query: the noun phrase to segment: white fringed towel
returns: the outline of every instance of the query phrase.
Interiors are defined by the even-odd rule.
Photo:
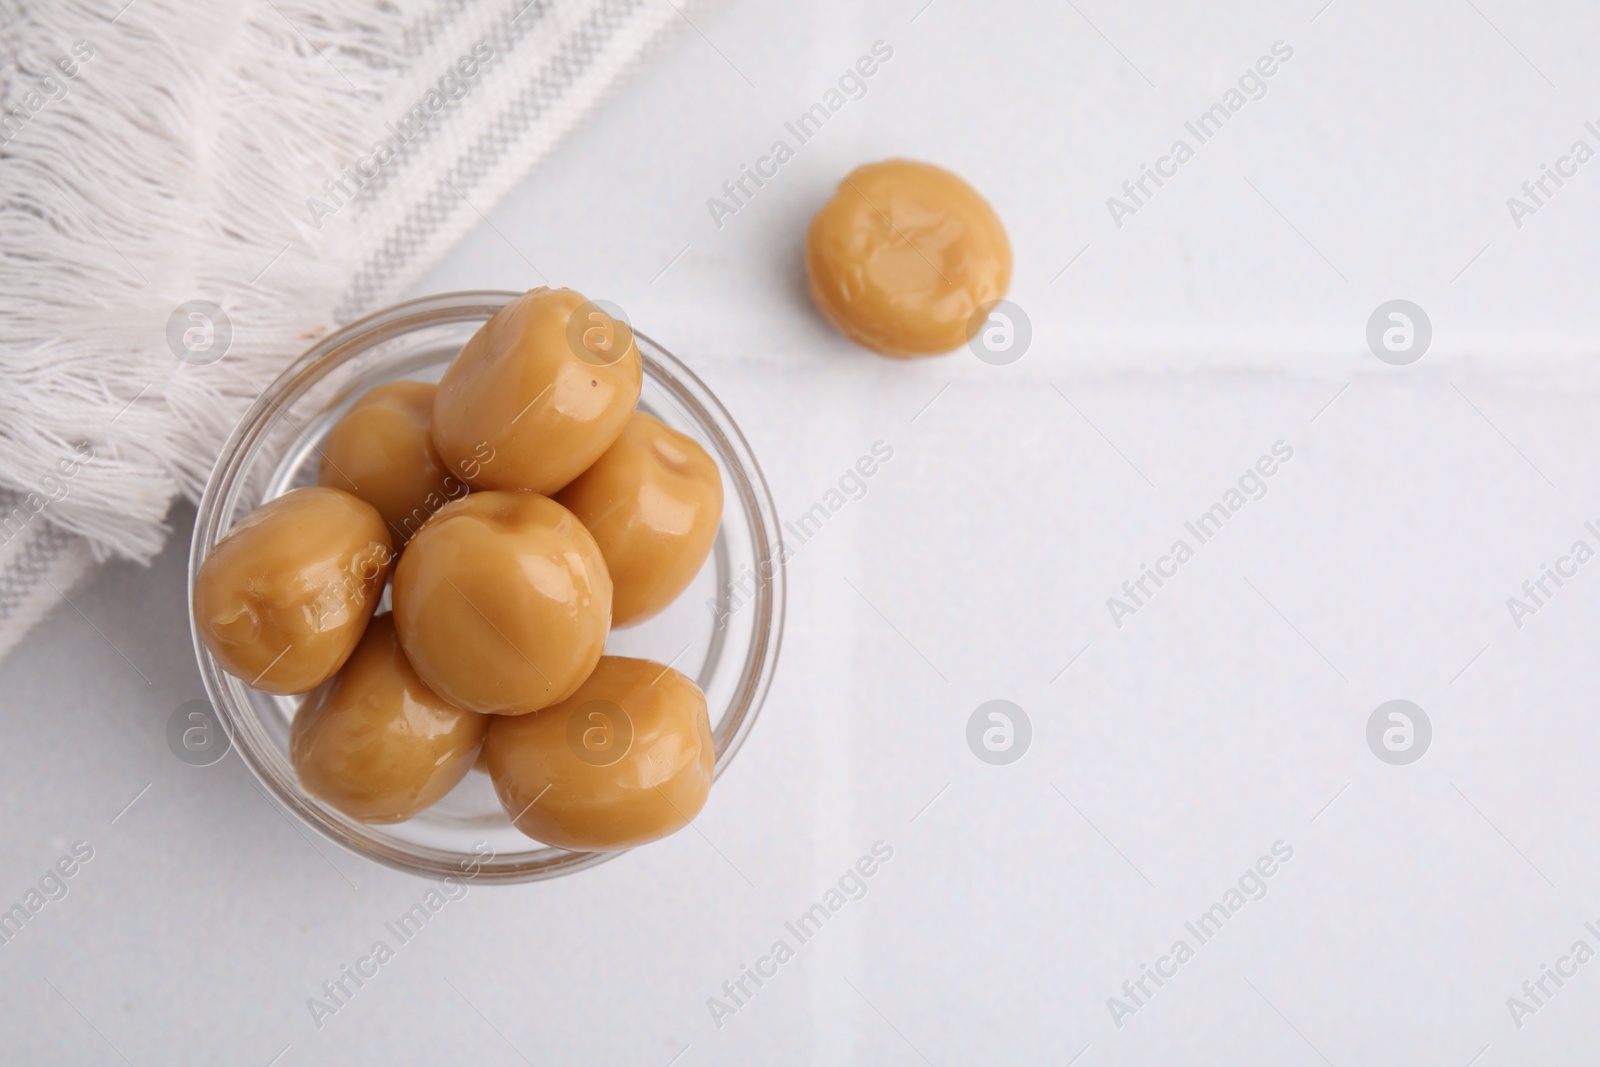
[[[165,542],[164,516],[176,495],[197,496],[231,426],[260,390],[316,337],[394,301],[592,107],[631,62],[682,16],[667,0],[57,0],[0,8],[0,100],[0,548],[0,656],[94,563],[112,555],[147,561]]]

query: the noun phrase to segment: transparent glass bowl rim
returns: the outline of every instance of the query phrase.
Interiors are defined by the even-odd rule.
[[[232,747],[271,797],[292,815],[348,851],[405,872],[431,877],[462,876],[460,857],[446,851],[354,839],[317,804],[307,801],[297,782],[262,757],[262,749],[272,745],[251,709],[236,702],[228,679],[200,637],[193,611],[194,578],[209,549],[226,533],[221,521],[246,487],[246,475],[281,413],[339,366],[382,343],[433,326],[487,319],[521,292],[473,289],[409,300],[371,314],[329,335],[298,358],[260,394],[232,431],[208,479],[197,512],[188,570],[188,597],[192,640],[205,689]],[[720,777],[746,739],[759,714],[776,669],[784,622],[786,585],[781,528],[771,494],[757,460],[732,417],[700,378],[662,346],[636,329],[646,377],[666,390],[693,415],[721,456],[732,461],[729,474],[751,525],[750,538],[760,555],[755,593],[744,610],[755,610],[754,648],[746,661],[733,700],[716,724],[715,776]],[[555,858],[515,863],[485,861],[472,877],[478,883],[536,882],[591,867],[623,853],[557,851]]]

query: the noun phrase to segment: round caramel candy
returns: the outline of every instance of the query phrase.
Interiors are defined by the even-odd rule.
[[[374,506],[387,524],[396,543],[406,543],[440,507],[470,491],[466,481],[447,470],[433,445],[430,432],[435,385],[402,380],[377,387],[359,398],[332,430],[322,447],[318,483],[342,489]]]
[[[1010,246],[1002,224],[990,205],[968,184],[944,168],[909,160],[888,160],[859,167],[844,179],[833,198],[814,216],[807,235],[805,256],[812,297],[821,314],[849,338],[884,355],[915,356],[948,352],[964,344],[983,321],[975,316],[982,305],[1002,298],[1009,284],[1012,262]]]
[[[258,689],[277,694],[305,693],[328,679],[343,665],[360,639],[379,600],[393,558],[392,543],[380,514],[370,505],[338,489],[308,486],[268,501],[244,518],[211,550],[195,578],[193,597],[195,624],[201,638],[224,669]]]
[[[434,444],[449,469],[479,489],[523,489],[548,494],[560,489],[595,461],[620,434],[640,395],[643,365],[631,329],[574,290],[538,288],[513,299],[476,332],[446,370],[435,397],[432,430]]]
[[[555,497],[584,523],[600,547],[614,585],[612,626],[624,626],[653,616],[674,600],[695,577],[710,550],[719,529],[723,497],[722,479],[716,463],[695,441],[642,412],[635,412],[621,436],[597,461]]]
[[[309,699],[295,717],[290,738],[290,758],[304,789],[348,815],[367,822],[390,823],[409,819],[447,794],[469,771],[478,757],[489,717],[455,707],[428,689],[410,666],[397,640],[391,614],[374,617],[360,644],[330,686]]]
[[[586,678],[601,655],[610,625],[612,582],[595,539],[568,510],[548,498],[529,492],[489,491],[470,495],[443,507],[411,541],[396,568],[393,587],[393,612],[399,639],[413,668],[431,689],[458,706],[479,712],[516,715],[537,710],[569,696]]]
[[[665,836],[685,826],[703,807],[711,785],[715,756],[705,697],[695,684],[675,670],[647,660],[606,656],[578,690],[562,702],[530,716],[493,719],[484,745],[489,771],[503,808],[522,832],[545,844],[578,851],[624,850]]]

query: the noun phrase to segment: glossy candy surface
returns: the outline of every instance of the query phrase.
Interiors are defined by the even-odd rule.
[[[306,693],[332,676],[355,649],[379,600],[394,555],[389,535],[380,514],[370,505],[339,489],[307,486],[268,501],[245,517],[213,548],[196,576],[193,595],[195,627],[223,668],[259,690],[280,694]]]
[[[396,544],[406,543],[438,508],[470,491],[467,482],[447,470],[432,443],[430,428],[436,386],[424,382],[402,381],[382,385],[364,394],[336,424],[320,449],[319,484],[345,490],[371,504],[384,519]]]
[[[467,774],[478,757],[489,717],[455,707],[428,689],[410,666],[398,642],[391,614],[374,617],[362,640],[331,686],[315,695],[298,711],[291,731],[290,758],[304,788],[354,818],[379,824],[407,820],[443,797]]]
[[[488,491],[470,495],[443,507],[409,543],[396,568],[393,588],[394,622],[411,666],[431,689],[458,706],[479,712],[514,715],[534,711],[567,697],[585,680],[601,655],[611,621],[612,583],[596,540],[568,510],[548,498],[531,492]]]
[[[723,500],[722,478],[714,461],[696,442],[647,414],[636,411],[618,440],[589,468],[555,497],[584,523],[600,546],[614,585],[612,625],[625,626],[653,616],[670,604],[690,583],[706,559],[719,529]]]
[[[814,216],[807,234],[805,260],[813,300],[824,317],[849,338],[880,353],[893,356],[932,355],[963,346],[978,326],[973,317],[982,305],[1003,298],[1010,281],[1012,257],[1005,229],[989,204],[965,181],[941,167],[909,160],[895,159],[860,166],[841,182],[835,194]]]
[[[434,400],[432,431],[434,444],[447,467],[478,489],[524,489],[546,494],[559,490],[595,461],[621,433],[641,394],[642,361],[630,328],[573,290],[538,288],[514,299],[479,329],[445,371]]]
[[[494,718],[484,745],[489,771],[501,803],[520,831],[546,844],[579,851],[598,851],[628,848],[661,838],[685,826],[703,807],[711,784],[715,757],[704,695],[694,683],[673,669],[647,660],[606,656],[580,688],[565,701],[530,716]]]

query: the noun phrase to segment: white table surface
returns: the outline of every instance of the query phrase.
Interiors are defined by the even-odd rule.
[[[758,726],[692,830],[578,876],[521,888],[472,887],[319,1029],[305,1003],[429,888],[314,839],[267,802],[235,755],[204,769],[174,760],[163,734],[173,708],[202,694],[189,645],[182,576],[191,511],[176,511],[171,546],[153,567],[107,566],[0,665],[6,831],[0,844],[0,909],[10,906],[80,839],[95,855],[0,953],[0,1060],[33,1064],[960,1064],[1591,1064],[1600,1045],[1600,962],[1588,962],[1518,1027],[1506,1002],[1600,923],[1599,562],[1586,565],[1518,628],[1505,602],[1600,520],[1594,301],[1600,160],[1589,163],[1519,229],[1504,202],[1599,120],[1595,9],[1570,2],[1106,4],[761,0],[705,12],[417,289],[567,284],[610,299],[703,375],[741,422],[787,519],[801,516],[878,440],[894,457],[794,558],[782,664]],[[897,153],[940,161],[972,179],[1009,223],[1034,346],[1011,367],[960,355],[902,364],[875,358],[835,337],[810,311],[799,254],[805,220],[852,164]],[[704,203],[880,39],[895,57],[747,206],[717,229]],[[1119,230],[1104,203],[1280,39],[1295,51],[1255,100]],[[1105,604],[1280,440],[1294,457],[1120,629]],[[894,858],[720,1028],[707,1005],[881,839]],[[1427,309],[1436,337],[1420,363],[1391,368],[1366,351],[1368,314],[1397,296]],[[1000,697],[1026,709],[1034,738],[1020,762],[991,767],[968,751],[965,724],[978,704]],[[1419,763],[1390,767],[1367,748],[1368,716],[1393,697],[1425,708],[1434,738]],[[1279,840],[1294,854],[1206,945],[1185,930]],[[1181,937],[1196,953],[1119,1028],[1106,1002]]]

